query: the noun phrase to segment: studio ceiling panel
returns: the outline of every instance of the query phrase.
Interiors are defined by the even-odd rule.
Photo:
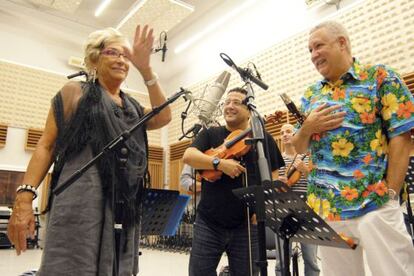
[[[192,13],[192,10],[188,8],[178,4],[172,1],[166,0],[148,0],[142,5],[140,9],[123,24],[119,29],[122,33],[130,37],[134,37],[135,28],[138,23],[142,25],[147,24],[154,28],[154,34],[156,35],[163,31],[169,31],[176,25],[183,20]]]
[[[72,14],[73,13],[78,9],[82,1],[83,0],[30,0],[30,2],[36,5],[40,5],[66,13]]]

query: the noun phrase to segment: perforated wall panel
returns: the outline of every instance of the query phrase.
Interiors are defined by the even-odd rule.
[[[72,13],[76,11],[82,2],[82,0],[30,0],[33,4],[41,5],[67,13]]]
[[[364,63],[384,63],[396,69],[402,74],[414,71],[414,1],[406,0],[369,0],[364,1],[350,9],[343,12],[340,10],[332,19],[341,22],[349,30],[353,55]],[[264,80],[270,87],[268,91],[264,91],[255,86],[255,102],[259,112],[263,115],[273,113],[276,109],[287,110],[280,99],[279,93],[286,92],[297,104],[307,86],[320,78],[313,66],[307,48],[308,30],[305,30],[276,45],[249,58],[259,69]],[[181,122],[180,115],[185,109],[186,104],[182,101],[177,101],[173,106],[173,121],[169,126],[169,144],[175,143],[181,135]],[[188,88],[195,93],[201,93],[206,84],[212,84],[219,74],[208,79],[198,82]],[[232,77],[229,84],[229,88],[242,85],[239,77],[232,71]],[[196,118],[190,116],[185,122],[186,130],[196,122]]]
[[[0,122],[10,127],[43,129],[52,98],[67,81],[66,77],[62,75],[12,63],[0,60]],[[127,89],[122,89],[126,92],[139,101],[143,106],[149,106],[149,99],[147,95],[139,92]],[[149,144],[161,145],[161,134],[160,130],[148,131]]]

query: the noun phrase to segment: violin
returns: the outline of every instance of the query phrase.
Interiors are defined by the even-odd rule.
[[[251,132],[251,128],[247,128],[246,130],[236,130],[230,133],[226,138],[222,145],[216,148],[213,148],[206,151],[204,153],[210,156],[219,158],[220,159],[231,159],[243,156],[249,151],[251,146],[246,144],[245,141]],[[218,170],[203,170],[200,176],[208,181],[213,182],[221,178],[223,172]],[[271,121],[275,123],[282,118],[284,113],[280,111],[275,111],[275,113],[270,115],[265,115],[264,118],[265,123]]]
[[[251,132],[251,128],[244,130],[236,130],[232,132],[227,136],[222,145],[221,145],[216,148],[212,148],[204,152],[207,155],[221,159],[231,159],[245,155],[249,151],[251,146],[246,144],[245,140]],[[213,182],[221,178],[223,172],[218,170],[203,170],[200,176],[208,181]]]
[[[293,166],[294,161],[296,160],[297,154],[296,154],[292,162],[286,171],[287,182],[288,186],[291,186],[298,182],[301,177],[301,172],[297,170],[297,168]],[[284,112],[276,110],[275,112],[267,117],[265,117],[267,121],[271,121],[274,124],[278,124],[282,118],[284,114]],[[293,112],[289,109],[294,116],[298,119],[299,124],[302,124],[306,118],[304,115],[298,112],[292,113]],[[307,155],[303,155],[301,159],[302,162],[305,159]],[[295,107],[296,111],[297,111],[296,105]]]
[[[286,171],[287,182],[288,186],[292,186],[298,182],[301,177],[302,174],[297,168],[293,166],[294,161],[296,160],[297,154],[296,154],[292,162]],[[306,157],[308,155],[303,155],[301,159],[302,162]]]

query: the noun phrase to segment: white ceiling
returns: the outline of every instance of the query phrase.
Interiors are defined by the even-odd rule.
[[[185,86],[206,78],[226,67],[219,57],[220,51],[229,54],[235,61],[239,62],[300,30],[313,18],[320,18],[321,13],[311,13],[306,11],[304,0],[286,2],[278,0],[180,0],[194,7],[194,11],[189,13],[188,9],[182,8],[168,0],[113,0],[104,12],[98,18],[93,15],[102,0],[0,0],[0,28],[0,32],[11,44],[2,45],[0,58],[51,70],[63,71],[78,70],[74,68],[68,68],[67,63],[70,56],[82,57],[82,45],[88,33],[94,30],[118,26],[124,17],[136,6],[144,2],[138,13],[119,29],[125,34],[132,34],[136,24],[148,24],[155,29],[154,34],[157,39],[161,31],[168,31],[168,50],[165,62],[161,62],[161,53],[154,54],[151,64],[170,93],[178,87]],[[127,82],[130,88],[141,89],[137,83],[138,76],[136,70],[131,70]],[[179,53],[174,51],[180,44],[189,40],[198,35],[198,40],[184,51]],[[208,33],[204,31],[218,22],[222,22]],[[286,25],[280,23],[294,18],[293,22]],[[30,52],[26,51],[25,43],[32,48]],[[234,12],[243,6],[247,7],[234,14]],[[351,3],[357,0],[343,0]],[[231,18],[226,15],[235,14]]]
[[[142,7],[127,21],[119,28],[121,32],[127,36],[132,40],[136,24],[147,24],[154,28],[154,34],[157,41],[162,30],[168,32],[168,49],[166,62],[161,62],[161,53],[157,53],[153,58],[153,65],[162,79],[170,79],[177,71],[176,64],[171,63],[173,56],[173,47],[174,37],[179,36],[201,18],[204,18],[211,11],[225,3],[231,6],[238,6],[240,0],[177,0],[195,8],[193,11],[176,4],[169,0],[112,0],[109,5],[98,18],[94,16],[95,11],[99,5],[103,0],[2,0],[4,4],[8,3],[11,5],[5,5],[4,11],[7,11],[7,6],[11,7],[15,10],[21,10],[28,18],[26,21],[38,22],[44,20],[44,26],[49,26],[57,31],[64,26],[65,30],[78,30],[81,36],[77,39],[79,43],[84,42],[85,36],[80,29],[85,30],[89,29],[91,31],[108,27],[117,27],[129,12],[138,5]],[[31,29],[32,26],[26,26],[21,22],[21,28]],[[51,31],[50,36],[56,36],[56,33]],[[159,47],[159,42],[156,41],[154,47]],[[79,51],[81,54],[81,48],[77,47]],[[215,17],[208,20],[214,21]],[[69,56],[63,58],[67,60]],[[33,16],[33,20],[29,19]],[[14,20],[11,24],[15,24]],[[10,14],[7,16],[14,16]]]
[[[117,27],[124,17],[137,5],[142,5],[135,15],[121,27],[121,31],[125,32],[125,27],[131,26],[135,26],[138,19],[141,24],[148,23],[155,27],[159,26],[160,30],[155,29],[154,32],[159,31],[169,31],[186,17],[191,14],[191,10],[176,4],[172,1],[166,0],[112,0],[99,17],[94,16],[95,11],[103,0],[4,0],[39,12],[44,13],[94,29],[100,29],[108,27]],[[178,1],[193,7],[196,11],[208,9],[220,0],[181,0]]]

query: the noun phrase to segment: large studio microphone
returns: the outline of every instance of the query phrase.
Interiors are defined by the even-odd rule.
[[[199,109],[198,118],[204,125],[208,125],[212,121],[212,117],[213,113],[217,110],[219,103],[223,95],[227,88],[231,75],[228,71],[223,71],[216,80],[215,83],[210,86],[204,93],[205,97],[204,96],[199,105]]]
[[[200,98],[195,98],[191,99],[194,106],[195,113],[199,120],[199,122],[197,123],[178,139],[180,140],[185,137],[192,132],[195,137],[201,129],[203,127],[207,128],[212,125],[215,121],[216,114],[218,110],[218,106],[220,101],[228,86],[231,75],[228,71],[223,71],[212,85],[208,86]]]
[[[288,97],[286,93],[281,93],[280,96],[288,109],[295,117],[301,125],[302,125],[306,118],[298,109],[292,100]]]
[[[162,62],[164,62],[165,61],[166,53],[168,49],[167,48],[167,33],[165,33],[164,40],[163,39],[162,55]]]

